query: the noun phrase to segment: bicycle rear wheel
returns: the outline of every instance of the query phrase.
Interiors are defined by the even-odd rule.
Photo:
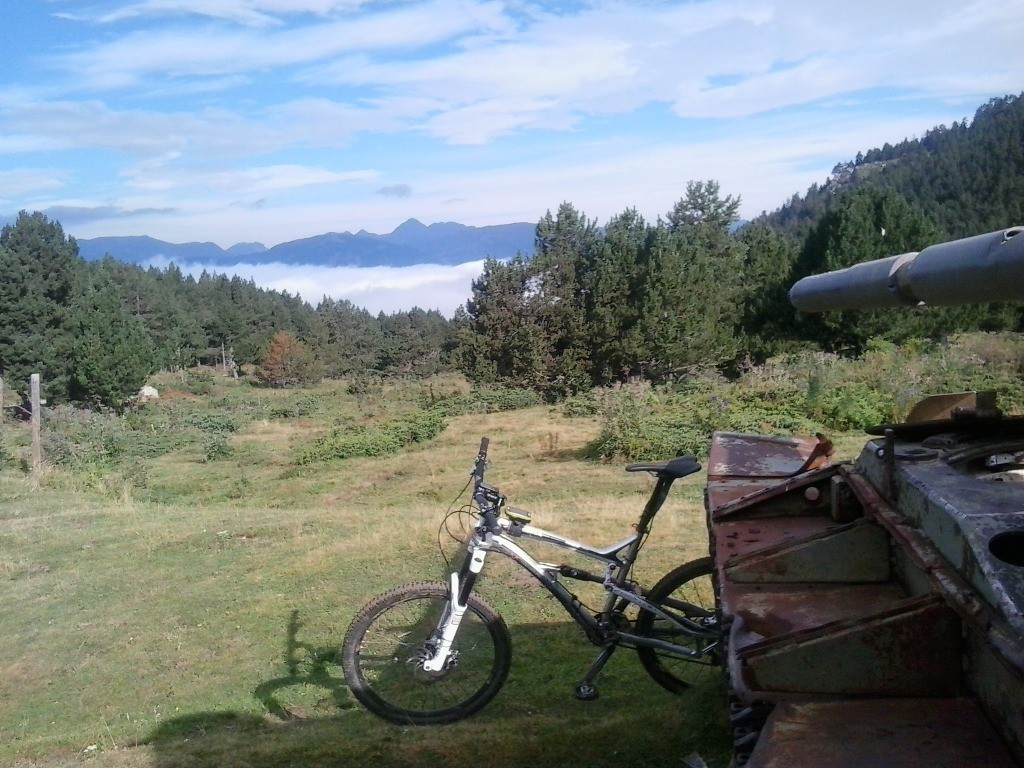
[[[504,621],[488,603],[476,595],[471,594],[446,667],[438,672],[428,672],[423,667],[423,662],[432,655],[440,624],[449,607],[448,587],[440,582],[418,582],[384,593],[367,604],[352,621],[342,646],[342,663],[346,680],[354,696],[373,713],[391,722],[402,724],[432,724],[449,723],[468,717],[481,709],[498,693],[509,673],[511,658],[511,639]]]
[[[637,618],[636,628],[639,635],[663,640],[701,653],[695,658],[681,656],[668,651],[645,647],[637,648],[639,658],[646,671],[660,686],[673,693],[680,693],[695,683],[719,663],[718,644],[716,640],[718,624],[714,589],[712,579],[713,565],[711,557],[691,561],[669,572],[650,591],[646,599],[671,614],[683,616],[700,625],[706,637],[695,637],[649,611],[641,611]]]

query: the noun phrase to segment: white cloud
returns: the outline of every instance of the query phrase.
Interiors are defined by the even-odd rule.
[[[125,155],[148,156],[199,150],[212,156],[235,157],[280,146],[276,130],[221,109],[203,109],[195,111],[168,111],[113,108],[98,100],[78,101],[64,100],[18,104],[0,108],[0,126],[14,134],[37,135],[38,146],[19,151],[98,149],[112,150]]]
[[[7,60],[0,81],[0,155],[4,155],[3,215],[22,207],[84,210],[76,237],[143,233],[174,242],[191,240],[280,242],[337,230],[389,231],[407,218],[480,225],[535,220],[565,200],[601,222],[631,206],[650,219],[667,211],[692,179],[717,178],[726,193],[743,196],[745,216],[776,207],[859,152],[968,116],[989,98],[1020,90],[1024,78],[1024,14],[1003,0],[803,1],[794,0],[589,0],[569,3],[479,0],[127,0],[102,4],[52,0],[47,7],[73,11],[61,32],[40,24],[39,37]],[[0,15],[19,12],[8,2]]]
[[[360,170],[341,172],[320,168],[286,164],[287,165],[257,166],[226,170],[216,170],[208,172],[178,169],[170,173],[164,172],[161,182],[154,188],[184,188],[210,189],[231,194],[259,194],[312,187],[356,182],[369,183],[377,176],[372,170]],[[144,188],[148,185],[142,177],[156,169],[135,173],[135,186]]]
[[[312,13],[323,16],[337,10],[352,10],[364,4],[360,0],[341,2],[334,0],[144,0],[144,2],[132,3],[104,13],[94,19],[100,23],[109,24],[142,17],[163,16],[184,16],[191,15],[232,21],[249,26],[270,26],[282,23],[275,15]]]
[[[686,142],[664,139],[638,144],[626,138],[575,143],[571,137],[548,153],[539,151],[483,170],[474,163],[444,168],[404,168],[400,182],[416,192],[409,197],[379,194],[392,183],[384,176],[365,186],[356,181],[331,187],[335,196],[292,199],[276,195],[270,202],[247,198],[241,188],[228,204],[195,191],[196,198],[178,201],[174,213],[138,215],[129,220],[91,221],[71,233],[80,238],[112,234],[145,234],[168,241],[211,240],[225,248],[239,241],[258,240],[268,245],[332,231],[388,232],[412,216],[426,223],[453,220],[475,226],[519,221],[534,222],[565,200],[600,223],[632,206],[651,222],[671,209],[690,180],[717,179],[724,193],[742,197],[744,218],[776,208],[791,195],[825,179],[837,159],[850,159],[860,150],[920,133],[921,127],[950,122],[963,116],[955,107],[919,109],[914,114],[880,120],[871,114],[854,118],[842,111],[816,110],[796,120],[786,115],[757,119],[754,124],[724,125],[712,136]],[[118,206],[129,210],[168,208],[177,197],[140,189],[138,194],[119,197]],[[239,200],[249,200],[249,206],[232,204]]]
[[[45,192],[50,192],[60,189],[67,183],[69,174],[64,170],[53,168],[16,168],[8,170],[0,170],[0,200]]]
[[[337,300],[346,299],[374,314],[381,312],[388,314],[417,306],[426,310],[437,309],[448,317],[471,296],[471,281],[481,274],[484,261],[477,261],[456,266],[422,265],[401,268],[385,267],[364,268],[274,264],[238,264],[230,267],[196,264],[178,265],[184,272],[197,276],[203,272],[230,274],[253,280],[258,286],[301,296],[304,300],[315,306],[326,296]],[[162,269],[170,263],[164,259],[154,259],[148,264]]]
[[[63,56],[56,61],[78,76],[83,87],[98,89],[121,89],[141,83],[149,76],[171,77],[221,75],[233,73],[259,73],[270,69],[312,64],[336,56],[358,51],[402,51],[437,44],[465,34],[506,29],[507,25],[497,3],[475,3],[468,0],[431,0],[424,3],[405,4],[393,9],[290,27],[267,29],[225,30],[216,26],[136,31],[107,43]]]

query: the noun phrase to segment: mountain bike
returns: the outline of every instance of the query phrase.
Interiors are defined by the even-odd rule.
[[[467,486],[473,485],[470,532],[463,545],[461,565],[451,571],[448,582],[419,581],[386,592],[368,602],[352,620],[342,646],[342,664],[346,680],[355,698],[373,713],[393,723],[417,725],[451,723],[475,714],[496,696],[509,674],[512,652],[511,636],[502,616],[473,588],[491,552],[504,554],[534,577],[560,604],[601,651],[576,688],[576,697],[584,701],[598,697],[595,680],[618,647],[635,649],[646,672],[662,687],[677,694],[689,687],[701,670],[719,664],[719,624],[715,608],[711,558],[702,558],[674,568],[648,590],[629,579],[630,572],[674,481],[701,469],[695,457],[683,456],[665,462],[630,464],[626,471],[652,473],[658,480],[630,536],[606,547],[593,547],[532,525],[530,512],[508,505],[498,489],[484,481],[489,441],[483,437]],[[536,541],[601,563],[603,573],[537,560],[524,547]],[[562,579],[602,584],[605,600],[600,611],[592,612],[563,584]]]

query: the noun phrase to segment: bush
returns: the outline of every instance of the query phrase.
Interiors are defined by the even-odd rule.
[[[571,418],[587,417],[594,416],[600,413],[601,407],[599,400],[593,391],[578,394],[568,398],[561,404],[561,411],[564,416]]]
[[[607,459],[622,458],[629,460],[658,460],[696,452],[697,443],[706,439],[697,429],[678,414],[665,415],[664,403],[657,393],[646,385],[636,385],[614,390],[605,390],[600,396],[602,404],[602,432],[589,447],[588,453],[595,457]]]
[[[347,393],[358,398],[362,398],[379,395],[383,390],[383,383],[379,376],[375,376],[370,374],[359,374],[351,377],[348,381],[346,388]]]
[[[607,390],[599,396],[602,402],[602,432],[589,448],[589,453],[594,457],[634,460],[664,460],[679,455],[707,456],[712,433],[716,431],[751,432],[761,434],[813,434],[822,428],[805,415],[806,403],[798,391],[791,386],[749,388],[742,383],[710,383],[706,381],[698,387],[692,383],[673,389],[636,385],[615,390]]]
[[[844,431],[864,428],[893,421],[895,417],[895,401],[891,395],[878,392],[859,382],[849,382],[848,384],[820,390],[810,394],[808,401],[810,414],[820,421],[829,429]]]
[[[207,434],[204,438],[202,444],[202,457],[204,462],[209,462],[229,457],[233,452],[228,434],[222,431],[215,431]]]
[[[235,419],[229,414],[209,411],[190,414],[183,421],[183,426],[195,428],[208,433],[235,433],[238,429],[238,425]]]
[[[191,370],[186,372],[185,377],[185,387],[191,393],[198,396],[204,396],[209,394],[213,391],[214,383],[213,372],[204,370]]]
[[[322,396],[307,395],[298,398],[292,402],[277,403],[270,410],[270,416],[276,418],[296,418],[314,415],[324,409],[325,403]]]
[[[465,395],[454,393],[450,396],[436,398],[434,407],[449,416],[453,416],[477,413],[491,413],[522,409],[541,405],[543,401],[540,395],[534,390],[510,388],[475,388]]]
[[[334,430],[329,434],[317,440],[310,446],[300,451],[294,460],[294,464],[307,465],[337,459],[364,457],[373,457],[392,454],[413,443],[425,442],[435,437],[446,428],[447,424],[440,409],[432,409],[428,411],[421,411],[396,419],[369,426],[360,426]]]

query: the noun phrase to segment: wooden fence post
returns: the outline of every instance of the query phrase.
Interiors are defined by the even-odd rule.
[[[30,381],[31,416],[32,446],[32,469],[34,474],[38,474],[41,468],[42,462],[41,437],[41,410],[40,387],[40,374],[31,374]]]

